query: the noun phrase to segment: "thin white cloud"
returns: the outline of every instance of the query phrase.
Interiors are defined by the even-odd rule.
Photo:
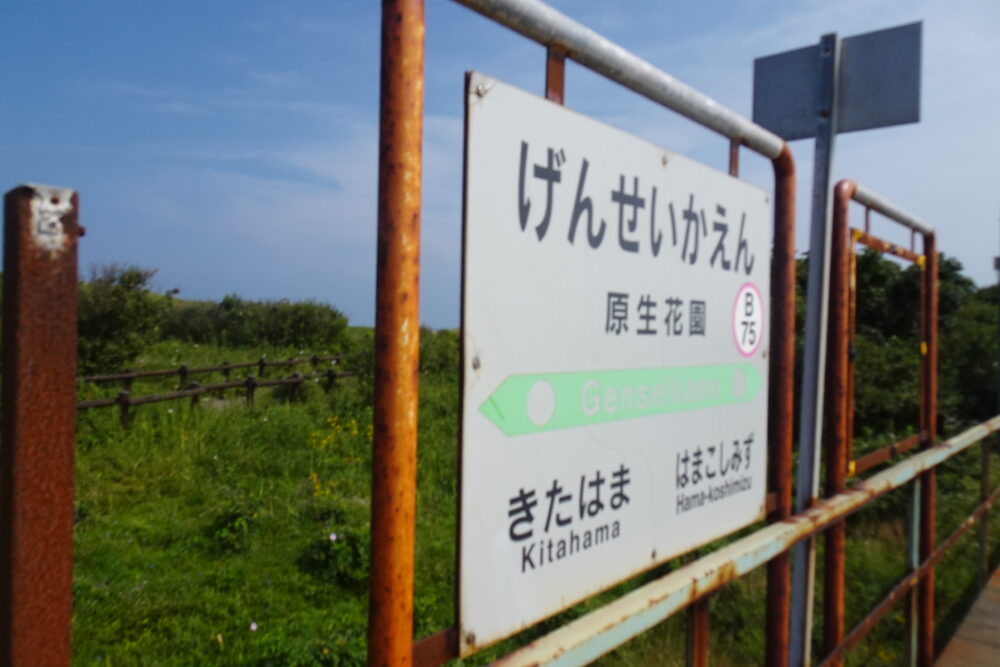
[[[305,82],[300,72],[292,71],[270,71],[252,70],[247,72],[252,79],[268,86],[284,88],[302,85]]]

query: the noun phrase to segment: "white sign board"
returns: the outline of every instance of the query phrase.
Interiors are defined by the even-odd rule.
[[[771,220],[769,194],[736,179],[479,73],[468,75],[464,246],[460,600],[460,650],[465,656],[647,568],[753,522],[763,515],[766,489],[769,266]]]

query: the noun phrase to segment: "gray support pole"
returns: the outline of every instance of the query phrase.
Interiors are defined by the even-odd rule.
[[[837,124],[837,95],[840,54],[840,38],[835,34],[827,34],[820,39],[818,84],[817,127],[815,146],[806,314],[805,347],[801,393],[798,466],[796,484],[795,510],[799,513],[811,506],[818,495],[824,376],[826,348],[831,220],[831,173]],[[801,667],[810,663],[815,554],[814,541],[811,537],[793,549],[790,649],[789,659],[791,667]]]
[[[921,494],[921,480],[918,476],[912,483],[909,490],[906,565],[909,572],[915,571],[920,565],[919,545]],[[910,667],[915,667],[917,663],[919,636],[918,638],[918,601],[917,588],[915,585],[906,599],[906,615],[907,633],[904,657],[904,664]]]

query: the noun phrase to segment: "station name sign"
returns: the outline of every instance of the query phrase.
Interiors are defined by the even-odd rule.
[[[459,646],[465,656],[649,567],[752,523],[763,515],[766,487],[769,274],[771,206],[768,194],[737,179],[486,76],[474,72],[467,76],[465,201],[463,251],[463,360]]]

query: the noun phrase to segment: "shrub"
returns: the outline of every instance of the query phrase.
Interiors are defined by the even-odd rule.
[[[90,280],[80,285],[78,330],[79,370],[82,374],[119,371],[145,350],[159,335],[159,323],[168,306],[167,298],[150,292],[149,284],[156,271],[132,266],[110,264],[92,270]]]
[[[279,347],[293,347],[315,349],[330,349],[340,341],[347,326],[346,318],[332,306],[311,301],[300,302],[280,301],[257,301],[245,300],[236,295],[228,295],[218,303],[202,301],[176,301],[164,315],[163,336],[193,343],[207,343],[236,347],[252,347],[264,344]]]

